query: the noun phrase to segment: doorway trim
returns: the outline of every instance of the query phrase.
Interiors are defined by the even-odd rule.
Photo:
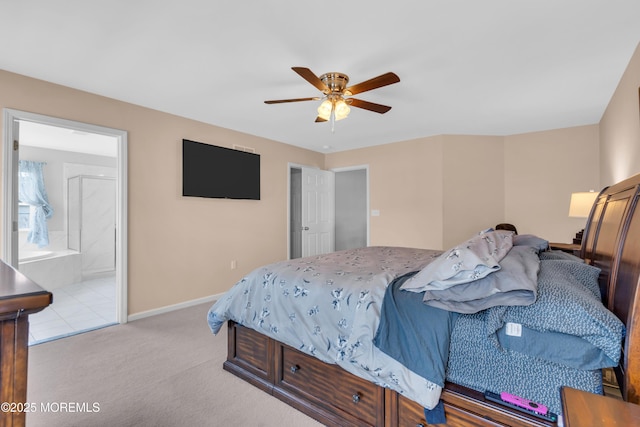
[[[286,234],[287,238],[286,251],[286,259],[290,259],[291,251],[290,237],[291,235],[291,170],[305,168],[318,169],[313,167],[291,162],[288,162],[287,167],[287,195]],[[367,211],[365,212],[366,224],[366,243],[368,247],[370,244],[370,180],[369,165],[367,164],[328,169],[335,173],[357,170],[366,170],[366,207]]]
[[[3,257],[6,262],[17,268],[17,254],[15,249],[17,245],[13,234],[14,222],[14,189],[17,184],[14,179],[16,162],[14,156],[16,152],[13,148],[14,142],[19,135],[14,135],[14,124],[18,121],[27,121],[85,132],[99,134],[116,138],[117,147],[117,175],[116,198],[116,318],[119,323],[126,323],[128,315],[127,283],[128,271],[128,233],[127,224],[128,202],[127,189],[128,168],[127,149],[128,143],[126,131],[28,112],[5,108],[3,112],[3,168],[2,177],[3,181],[2,194],[3,201],[2,240]]]
[[[286,230],[287,241],[286,250],[286,259],[291,259],[291,202],[292,204],[291,197],[291,173],[293,169],[313,168],[309,166],[291,162],[288,162],[287,165],[287,208],[286,221],[287,225]]]
[[[292,251],[292,231],[291,227],[292,219],[292,171],[301,169],[304,182],[304,176],[317,173],[322,174],[322,184],[318,184],[306,186],[303,181],[301,189],[302,193],[307,193],[304,189],[314,188],[314,195],[322,194],[327,195],[327,190],[332,193],[330,198],[321,198],[326,203],[318,202],[313,204],[317,214],[313,216],[318,222],[305,224],[304,229],[313,234],[325,236],[330,235],[329,242],[321,238],[316,244],[322,246],[319,253],[330,252],[334,251],[335,245],[335,208],[334,204],[335,196],[335,188],[332,182],[327,186],[327,178],[333,180],[334,176],[333,171],[324,170],[318,167],[302,165],[290,162],[288,162],[287,177],[287,259],[291,259]],[[325,209],[325,213],[331,214],[331,223],[327,228],[327,222],[322,220],[323,216],[318,210]],[[304,248],[305,244],[305,237],[302,237],[302,254],[306,257]],[[305,194],[301,194],[301,200],[305,201]],[[301,212],[305,212],[304,206]],[[329,243],[326,247],[323,243]],[[328,203],[333,206],[327,206]],[[332,187],[329,191],[328,187]],[[309,238],[308,233],[306,238]]]

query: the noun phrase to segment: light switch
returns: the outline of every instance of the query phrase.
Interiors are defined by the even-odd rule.
[[[380,210],[375,209],[371,211],[371,216],[380,216]]]

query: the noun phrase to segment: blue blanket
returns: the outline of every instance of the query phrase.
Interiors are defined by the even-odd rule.
[[[459,314],[423,304],[423,293],[407,292],[400,289],[404,282],[417,273],[413,272],[404,275],[396,279],[388,286],[384,297],[380,321],[373,343],[382,351],[422,377],[444,388],[446,366],[449,353],[450,336],[457,318]]]

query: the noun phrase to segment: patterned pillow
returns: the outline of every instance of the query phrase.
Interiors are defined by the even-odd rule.
[[[506,255],[513,245],[513,231],[497,230],[481,233],[462,243],[444,252],[432,262],[425,267],[402,286],[403,291],[422,292],[426,290],[441,290],[457,285],[470,282],[484,277],[500,269],[499,261]]]
[[[500,306],[531,305],[537,300],[537,280],[540,262],[535,248],[528,246],[514,246],[500,262],[501,266],[500,270],[475,281],[454,286],[441,290],[425,290],[423,300],[425,304],[453,312],[468,314],[475,313],[491,307]]]
[[[516,351],[581,369],[591,369],[616,365],[620,359],[621,344],[625,329],[621,321],[601,303],[597,286],[600,269],[581,262],[557,259],[542,259],[540,263],[540,271],[538,277],[538,297],[535,304],[528,306],[496,306],[487,311],[487,332],[490,339],[500,348]],[[507,328],[515,326],[518,333],[509,333]]]

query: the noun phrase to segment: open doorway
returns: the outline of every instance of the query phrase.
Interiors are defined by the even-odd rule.
[[[329,171],[333,177],[334,189],[331,203],[325,203],[332,208],[330,213],[333,223],[333,235],[331,251],[369,246],[369,220],[368,216],[369,202],[368,165],[334,169]],[[309,204],[303,201],[305,182],[303,178],[303,170],[310,169],[299,165],[290,164],[289,166],[288,253],[290,259],[298,258],[305,256],[305,234],[309,232],[309,221],[303,219],[310,214],[303,213],[304,207],[309,208]],[[315,216],[322,216],[319,209]]]
[[[126,132],[75,122],[11,110],[5,110],[5,128],[4,154],[5,158],[3,198],[4,202],[3,247],[5,260],[54,295],[53,305],[30,317],[30,345],[126,321],[126,225],[126,157]],[[33,212],[40,208],[25,193],[23,182],[32,179],[33,170],[38,171],[42,186],[38,197],[46,199],[47,220],[35,225]]]
[[[335,248],[335,178],[333,172],[302,166],[289,164],[289,196],[288,200],[289,208],[288,236],[289,258],[291,259],[333,252]]]
[[[335,177],[335,250],[343,250],[369,246],[369,228],[368,213],[369,209],[368,170],[368,166],[359,166],[346,168],[334,169]]]

